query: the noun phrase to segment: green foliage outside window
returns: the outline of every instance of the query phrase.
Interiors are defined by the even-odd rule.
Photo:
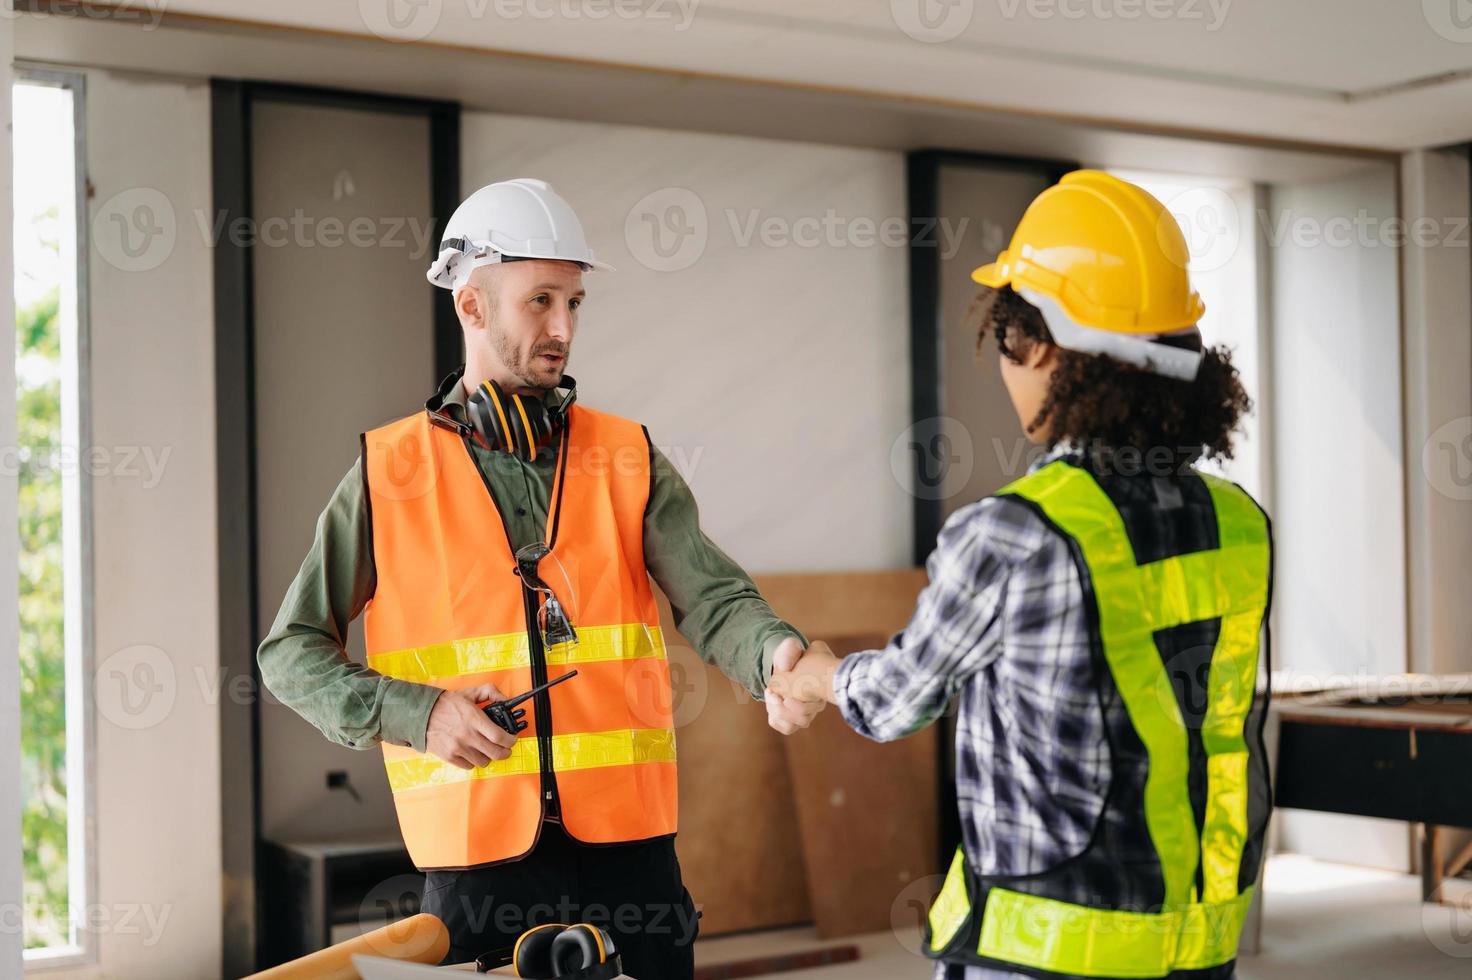
[[[19,653],[21,665],[23,830],[25,873],[26,947],[54,946],[68,943],[67,815],[62,510],[62,475],[56,458],[62,444],[60,370],[59,293],[55,289],[17,312],[17,387],[19,515]]]

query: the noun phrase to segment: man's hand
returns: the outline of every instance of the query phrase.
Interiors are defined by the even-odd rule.
[[[809,658],[816,656],[818,664],[833,656],[824,643],[813,644],[805,653],[798,639],[788,637],[774,651],[772,677],[764,696],[768,712],[769,725],[781,734],[789,735],[808,727],[828,702],[810,681],[803,692],[794,682]]]
[[[508,757],[517,739],[494,723],[486,716],[480,704],[506,698],[494,684],[483,684],[472,688],[444,691],[437,699],[429,717],[426,735],[426,748],[428,752],[451,764],[463,769],[477,768]]]

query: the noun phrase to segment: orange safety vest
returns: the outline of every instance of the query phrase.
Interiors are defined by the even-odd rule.
[[[635,841],[673,834],[677,828],[677,789],[670,675],[657,610],[644,560],[643,519],[650,489],[649,443],[641,425],[574,404],[568,408],[549,509],[548,542],[554,551],[539,567],[575,626],[578,639],[544,650],[537,620],[540,598],[521,585],[507,531],[466,438],[433,423],[425,411],[364,433],[363,450],[377,586],[364,612],[368,665],[381,674],[452,690],[492,682],[509,698],[576,668],[578,676],[536,697],[511,757],[470,771],[410,748],[383,743],[385,763],[403,837],[414,864],[422,870],[467,868],[523,858],[536,842],[546,808],[556,795],[564,828],[576,840],[599,844]]]

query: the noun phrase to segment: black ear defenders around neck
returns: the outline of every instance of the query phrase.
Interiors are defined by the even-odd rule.
[[[518,940],[512,954],[513,963],[517,977],[547,980],[611,980],[622,975],[621,959],[608,932],[598,926],[583,924],[569,926],[547,924],[528,930]]]
[[[490,448],[512,454],[529,461],[534,460],[539,450],[553,442],[559,423],[542,398],[515,394],[509,395],[493,380],[485,380],[471,396],[468,405],[469,420],[476,433]]]

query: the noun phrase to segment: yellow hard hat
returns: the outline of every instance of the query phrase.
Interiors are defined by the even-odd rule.
[[[1137,186],[1098,170],[1080,170],[1065,175],[1057,184],[1042,192],[1026,210],[1006,251],[973,273],[973,280],[988,286],[1027,287],[1052,298],[1080,325],[1115,332],[1161,334],[1180,330],[1198,323],[1205,306],[1190,285],[1187,270],[1189,252],[1179,225],[1156,198]]]
[[[1187,268],[1189,252],[1178,222],[1156,198],[1139,187],[1102,171],[1080,170],[1068,174],[1037,197],[1026,210],[1007,249],[992,263],[976,269],[971,278],[994,289],[1009,285],[1040,309],[1058,343],[1068,348],[1113,354],[1140,363],[1148,356],[1159,373],[1192,378],[1200,355],[1186,358],[1160,349],[1163,345],[1137,343],[1192,329],[1204,312],[1204,304],[1190,284]],[[1160,363],[1180,360],[1178,367]]]

